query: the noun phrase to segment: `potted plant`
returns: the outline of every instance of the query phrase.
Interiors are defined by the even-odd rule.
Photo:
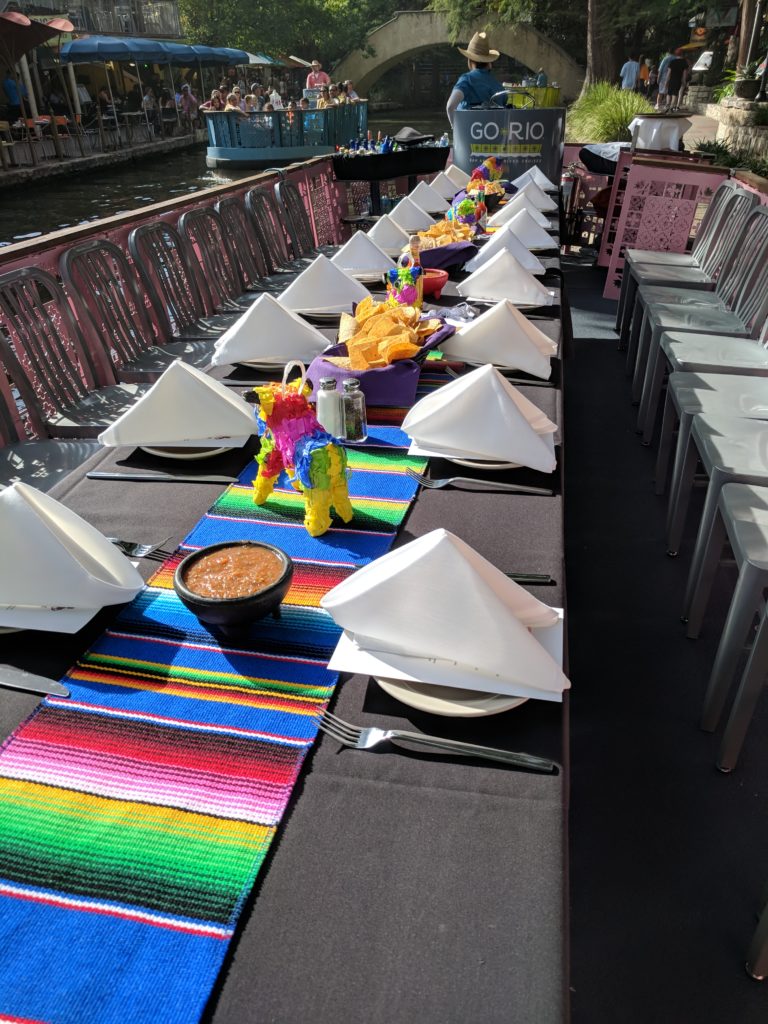
[[[736,78],[734,85],[734,95],[739,98],[749,100],[754,100],[759,90],[760,80],[756,77],[757,67],[757,62],[751,62],[744,71],[742,76]]]

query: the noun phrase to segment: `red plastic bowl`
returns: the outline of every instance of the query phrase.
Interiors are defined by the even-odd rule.
[[[443,288],[448,280],[449,275],[447,271],[439,269],[426,269],[424,273],[423,294],[434,296],[435,299],[439,299]]]

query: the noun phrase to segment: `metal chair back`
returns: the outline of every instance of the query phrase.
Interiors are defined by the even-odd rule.
[[[228,239],[228,244],[232,246],[240,272],[242,287],[247,289],[255,282],[267,275],[267,268],[258,238],[255,234],[242,199],[235,196],[220,200],[215,207],[223,223]]]
[[[692,254],[701,266],[710,247],[710,243],[719,226],[728,203],[734,193],[739,187],[733,179],[726,179],[719,185],[706,209],[699,226],[692,249]]]
[[[741,287],[734,300],[733,311],[742,321],[753,339],[757,339],[763,330],[768,313],[768,207],[760,205],[753,209],[745,223],[740,242],[737,247],[738,260],[743,262],[745,270]]]
[[[121,366],[128,364],[158,342],[134,271],[122,250],[107,239],[95,239],[73,246],[60,256],[59,268],[63,283],[77,312],[84,334],[90,334],[93,344],[104,348],[114,364]]]
[[[105,357],[103,363],[97,366],[86,344],[65,293],[54,277],[45,271],[34,268],[23,268],[0,275],[0,353],[5,363],[15,365],[14,378],[21,391],[26,379],[31,390],[31,401],[38,406],[44,416],[49,417],[78,402],[100,386],[115,383],[115,376]],[[26,402],[30,391],[25,388],[22,396]]]
[[[191,258],[181,234],[163,220],[136,227],[130,234],[128,240],[129,253],[152,304],[162,317],[165,337],[175,337],[185,328],[195,326],[200,318],[213,312],[214,306],[204,277],[199,271],[197,260]]]
[[[218,213],[211,207],[192,209],[181,216],[178,226],[180,232],[189,244],[192,259],[197,261],[200,274],[204,277],[214,306],[220,307],[239,294],[242,290],[239,271],[232,248],[227,238],[223,223]]]
[[[271,274],[287,266],[290,261],[284,229],[273,197],[266,188],[253,188],[247,192],[245,198],[246,208],[252,221],[255,234],[259,240],[268,271]]]
[[[278,203],[283,208],[293,251],[294,258],[299,258],[313,252],[317,246],[310,218],[296,183],[288,179],[284,179],[277,182],[274,187]]]
[[[738,264],[738,253],[741,237],[747,218],[758,202],[757,195],[737,187],[726,192],[727,197],[720,207],[720,214],[708,245],[700,257],[700,268],[716,280],[719,295],[724,288],[727,293],[733,294],[734,287],[738,287],[734,277]]]
[[[4,350],[0,352],[0,447],[45,436],[44,423],[33,392],[29,387],[27,379],[11,350],[10,346],[6,341]]]

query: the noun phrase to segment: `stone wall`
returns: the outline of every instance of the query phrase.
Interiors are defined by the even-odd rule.
[[[719,104],[707,104],[705,115],[718,121],[716,140],[732,148],[745,149],[750,150],[755,156],[768,158],[768,126],[755,124],[757,111],[768,111],[768,104],[735,98],[727,98]]]

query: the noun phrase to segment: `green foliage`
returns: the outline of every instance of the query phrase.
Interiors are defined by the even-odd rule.
[[[748,148],[729,147],[721,142],[706,140],[699,140],[693,144],[692,148],[700,152],[714,154],[715,164],[723,167],[744,169],[763,177],[768,178],[768,158],[756,154]]]
[[[593,142],[630,141],[631,136],[627,126],[637,114],[652,113],[654,108],[641,94],[628,90],[622,90],[607,82],[597,82],[585,90],[577,101],[569,108],[566,118],[566,141]]]
[[[403,4],[394,0],[281,0],[280,4],[267,0],[252,0],[247,4],[234,4],[227,0],[178,0],[185,37],[192,43],[229,46],[275,54],[296,54],[307,59],[319,58],[327,69],[351,50],[365,46],[367,33],[390,18]],[[426,0],[409,0],[408,8],[413,10],[425,7]]]
[[[712,94],[712,99],[714,103],[719,103],[723,99],[733,96],[734,92],[734,87],[737,75],[736,69],[727,69],[724,72],[720,82],[714,88]]]

